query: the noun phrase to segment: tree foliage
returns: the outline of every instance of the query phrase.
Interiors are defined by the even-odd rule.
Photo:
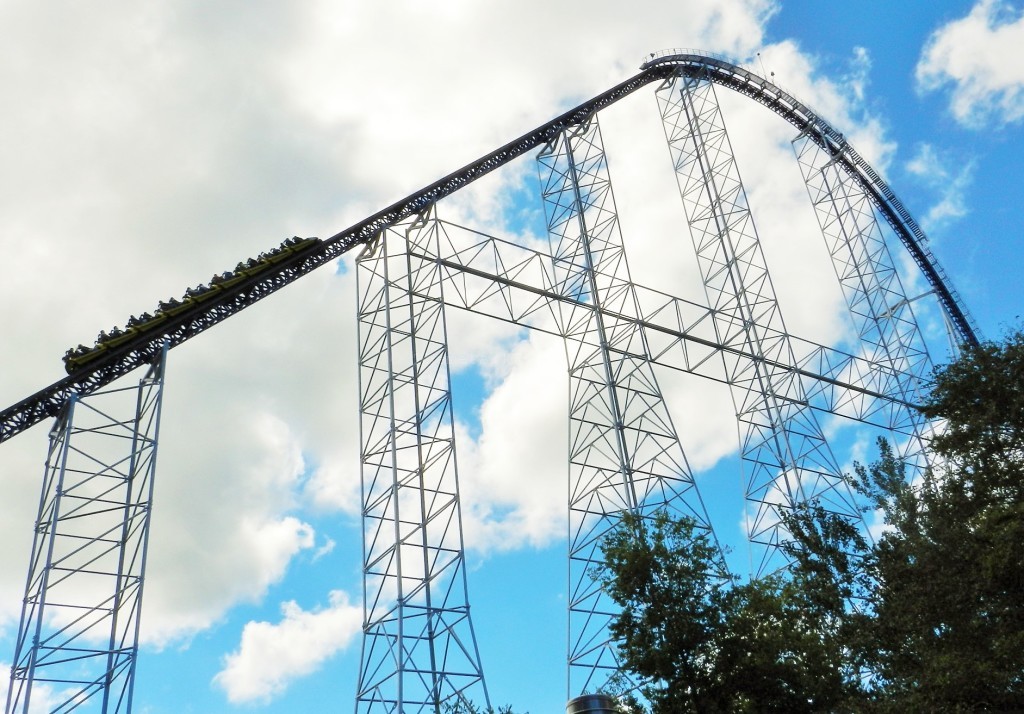
[[[880,702],[914,710],[983,710],[1008,711],[1024,709],[1024,337],[1019,332],[1001,344],[984,344],[938,372],[922,411],[927,417],[946,421],[946,430],[931,441],[937,465],[919,484],[906,484],[901,466],[884,444],[880,462],[868,469],[858,467],[854,486],[881,510],[890,528],[871,550],[867,568],[876,583],[868,598],[873,614],[865,654],[880,683],[876,695]]]
[[[809,513],[804,524],[821,547],[816,555],[801,554],[788,577],[774,576],[742,584],[722,571],[719,554],[707,534],[688,518],[672,519],[663,510],[649,520],[628,512],[604,543],[605,567],[601,576],[607,592],[624,609],[610,628],[627,668],[617,687],[628,692],[630,675],[642,682],[641,693],[655,712],[807,712],[840,710],[846,700],[860,692],[857,678],[850,676],[842,648],[848,620],[844,604],[857,584],[846,575],[844,545],[861,537],[847,523],[827,518],[816,522]]]
[[[623,611],[611,627],[629,678],[654,712],[814,711],[1024,711],[1024,335],[1016,333],[1002,343],[968,349],[959,360],[936,372],[932,390],[921,410],[928,418],[945,422],[945,429],[931,444],[934,467],[917,483],[907,483],[903,466],[884,439],[879,441],[880,460],[867,467],[858,465],[848,480],[864,501],[865,512],[880,512],[886,527],[876,543],[868,543],[856,525],[812,502],[782,515],[793,539],[786,549],[793,565],[784,573],[745,583],[724,573],[720,557],[708,534],[687,518],[674,520],[663,512],[647,519],[628,513],[604,543],[605,566],[597,575]],[[619,687],[634,689],[624,678]]]

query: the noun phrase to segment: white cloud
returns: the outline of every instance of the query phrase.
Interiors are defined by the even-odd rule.
[[[214,678],[214,682],[223,689],[231,703],[239,704],[267,702],[285,691],[292,682],[315,671],[332,656],[349,645],[361,628],[362,608],[351,604],[348,595],[336,589],[329,594],[329,607],[305,611],[294,600],[281,604],[283,619],[277,623],[251,621],[244,626],[239,648],[224,658],[223,668]]]
[[[651,50],[688,45],[750,58],[762,43],[762,26],[778,4],[769,0],[708,0],[632,5],[606,0],[588,4],[585,23],[575,8],[536,1],[430,6],[415,3],[357,3],[251,4],[243,14],[205,3],[157,2],[131,6],[62,4],[58,14],[24,0],[0,7],[0,80],[9,110],[0,119],[5,156],[0,168],[1,299],[13,308],[0,313],[4,342],[0,397],[10,404],[58,378],[63,350],[137,314],[293,234],[327,236],[635,72],[640,59]],[[354,271],[348,258],[343,276],[325,268],[173,352],[169,363],[143,628],[147,641],[165,645],[207,628],[240,602],[258,601],[332,533],[308,523],[328,510],[352,517],[359,509]],[[478,321],[453,326],[453,366],[479,366],[494,390],[481,408],[482,434],[461,454],[467,545],[481,550],[542,545],[565,535],[566,419],[565,351],[557,341]],[[643,193],[646,168],[626,162],[632,137],[627,133],[612,167],[614,179],[639,179],[640,191],[621,190],[623,223],[638,281],[699,298],[688,238],[671,182],[655,207]],[[0,623],[8,633],[18,614],[45,447],[44,426],[0,447],[5,490],[0,506]],[[880,122],[858,111],[858,89],[824,81],[797,46],[783,42],[762,51],[782,82],[840,124],[863,154],[882,168],[892,149]],[[768,165],[787,156],[792,129],[770,117],[765,140],[744,128],[762,108],[741,101],[729,125],[740,151],[752,201],[781,215],[806,199],[800,185],[776,186]],[[695,468],[707,468],[735,446],[735,429],[721,391],[666,379],[670,405],[715,400],[714,410],[669,407]],[[824,278],[806,268],[792,235],[814,222],[806,207],[780,230],[760,227],[786,277],[777,284],[795,331],[835,335],[834,318],[802,298],[801,286]],[[488,226],[513,208],[497,196],[515,179],[475,186],[459,198]],[[656,113],[649,95],[621,105],[621,123]],[[295,611],[279,627],[318,614]],[[656,119],[635,133],[661,131]]]
[[[165,423],[163,446],[169,446],[167,458],[162,457],[155,499],[145,613],[142,631],[144,641],[161,646],[210,626],[236,601],[258,601],[270,585],[281,580],[295,555],[314,546],[314,529],[288,511],[295,509],[303,464],[294,435],[283,421],[267,414],[246,414],[239,404],[208,405],[204,418],[192,424],[179,412],[168,428]],[[179,398],[190,396],[191,386],[181,385],[183,394],[169,395],[164,411],[176,411]],[[178,473],[194,474],[198,478],[176,479]],[[211,428],[213,424],[231,424],[233,428]]]
[[[915,72],[919,88],[928,91],[951,88],[950,109],[956,120],[967,126],[980,127],[990,120],[998,122],[1017,122],[1024,116],[1024,66],[1020,61],[1020,48],[1024,41],[1024,16],[1019,9],[1002,0],[979,0],[968,15],[942,26],[932,34],[923,50]]]
[[[476,551],[507,550],[526,546],[539,547],[566,536],[568,470],[566,459],[568,436],[568,392],[564,349],[557,339],[533,334],[514,346],[504,357],[499,383],[480,407],[481,436],[474,442],[462,428],[458,434],[460,486],[466,546]]]
[[[868,48],[858,46],[853,48],[853,54],[849,62],[849,69],[843,79],[843,83],[854,98],[859,102],[863,102],[866,97],[866,92],[870,82],[870,74],[873,64]]]
[[[333,539],[327,538],[325,542],[313,553],[312,558],[314,562],[328,555],[333,552],[337,544]]]
[[[942,153],[930,144],[922,143],[917,146],[917,150],[906,166],[907,170],[932,190],[940,193],[940,200],[919,220],[925,231],[931,231],[967,214],[968,210],[966,194],[972,183],[975,167],[975,161],[968,161],[954,166],[954,159]]]

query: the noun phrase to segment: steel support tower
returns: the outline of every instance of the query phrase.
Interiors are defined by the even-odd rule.
[[[5,711],[9,714],[27,714],[38,710],[32,707],[33,686],[47,685],[53,713],[82,709],[107,713],[131,712],[139,636],[139,628],[153,492],[166,354],[164,350],[136,386],[110,388],[85,398],[72,397],[52,428],[8,696]]]
[[[444,302],[434,294],[441,286],[439,266],[410,259],[409,249],[435,239],[435,223],[418,219],[406,230],[387,230],[358,258],[360,399],[364,544],[364,641],[357,697],[357,712],[440,712],[442,705],[489,704],[468,605],[448,360]]]
[[[567,299],[556,312],[566,350],[569,375],[569,585],[568,696],[601,689],[620,667],[606,627],[618,612],[591,574],[601,561],[600,544],[625,510],[648,517],[661,508],[693,518],[701,529],[711,532],[710,521],[695,485],[656,378],[640,319],[640,307],[629,272],[597,116],[559,137],[538,155],[542,194],[546,210],[555,291]]]

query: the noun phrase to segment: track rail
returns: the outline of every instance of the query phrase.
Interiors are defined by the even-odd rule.
[[[71,394],[87,395],[156,358],[166,342],[171,349],[284,287],[317,268],[370,241],[383,230],[421,212],[479,178],[530,151],[553,141],[563,130],[585,123],[590,116],[645,86],[680,74],[703,78],[748,96],[781,116],[829,152],[864,187],[914,259],[937,296],[963,343],[977,345],[979,333],[950,281],[927,246],[924,233],[889,187],[831,125],[788,93],[762,77],[718,57],[686,50],[671,50],[650,55],[641,67],[640,73],[346,229],[238,284],[164,322],[159,329],[146,331],[65,378],[41,390],[0,412],[0,442],[6,441],[44,419],[56,416]]]

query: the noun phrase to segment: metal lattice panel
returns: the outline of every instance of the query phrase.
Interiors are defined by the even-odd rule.
[[[443,270],[445,290],[442,296],[447,305],[562,337],[561,312],[574,302],[586,307],[581,295],[571,296],[557,292],[550,255],[472,229],[438,219],[439,242],[437,251],[416,247],[409,253],[414,259],[434,262]],[[809,408],[827,414],[839,413],[855,421],[901,433],[888,414],[899,398],[883,391],[894,379],[905,380],[910,376],[838,349],[790,336],[798,360],[795,365],[776,363],[772,367],[785,370],[803,383]],[[725,383],[733,384],[721,368],[724,352],[734,359],[753,361],[758,357],[740,347],[722,345],[716,341],[713,322],[716,312],[706,306],[633,284],[639,312],[635,318],[605,308],[604,313],[619,321],[633,319],[644,336],[653,364]]]
[[[389,229],[358,261],[361,419],[364,546],[364,639],[356,711],[435,712],[442,706],[487,700],[467,598],[443,300],[429,294],[441,278],[435,265],[410,260],[407,245],[435,241],[431,222],[416,222],[407,233]]]
[[[41,498],[6,710],[8,714],[30,713],[33,683],[47,683],[60,700],[51,711],[131,712],[134,680],[163,387],[165,350],[136,387],[114,388],[97,393],[86,399],[71,398],[51,432]]]

